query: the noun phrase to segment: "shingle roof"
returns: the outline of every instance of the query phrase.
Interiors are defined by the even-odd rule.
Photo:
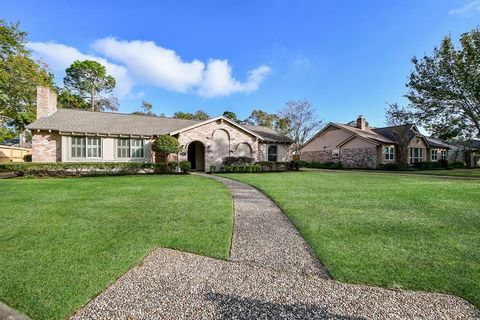
[[[383,143],[395,143],[394,140],[381,134],[380,134],[373,129],[368,127],[363,130],[346,124],[343,124],[335,123],[335,125],[342,128],[350,131],[364,138],[365,138],[377,141]]]
[[[173,118],[148,116],[127,114],[106,112],[99,112],[71,109],[59,109],[52,115],[38,119],[26,127],[29,129],[38,130],[51,130],[63,132],[107,134],[142,135],[149,136],[167,134],[203,122],[203,121],[179,119]],[[277,133],[273,129],[256,126],[245,126],[244,127],[256,134],[264,140],[275,142],[292,142],[289,138]]]

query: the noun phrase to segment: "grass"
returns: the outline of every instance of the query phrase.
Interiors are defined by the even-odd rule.
[[[338,172],[310,171],[301,172],[258,174],[229,174],[224,176],[250,184],[264,191],[280,206],[298,228],[319,258],[325,265],[334,278],[344,282],[376,285],[385,287],[448,293],[462,297],[479,307],[480,300],[480,180],[462,180],[420,176],[402,176],[394,174],[379,174],[359,172]]]
[[[397,171],[396,173],[418,174],[425,175],[449,176],[458,177],[471,177],[480,178],[480,168],[473,168],[471,169],[444,169],[432,170],[410,171]],[[388,172],[391,173],[393,172]]]
[[[135,265],[155,247],[167,247],[223,259],[228,258],[232,231],[232,199],[227,189],[216,181],[196,176],[126,176],[64,179],[22,179],[0,180],[0,197],[1,201],[0,220],[0,300],[35,319],[62,319],[86,303]]]

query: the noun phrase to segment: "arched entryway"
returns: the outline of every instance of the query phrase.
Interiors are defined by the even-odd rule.
[[[192,141],[188,146],[187,156],[187,160],[190,161],[191,165],[191,169],[195,171],[205,171],[205,148],[202,142],[198,141]]]

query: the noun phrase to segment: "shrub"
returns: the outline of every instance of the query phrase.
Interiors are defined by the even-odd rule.
[[[23,158],[24,162],[32,162],[32,155],[30,154],[26,154]]]
[[[465,163],[462,161],[454,161],[450,162],[448,167],[451,168],[463,168],[465,167]]]
[[[441,168],[441,164],[438,162],[425,162],[421,161],[423,162],[417,162],[413,163],[413,167],[417,168],[415,169],[426,170],[439,169]]]
[[[449,167],[449,163],[447,159],[441,159],[437,161],[439,162],[437,163],[439,163],[441,167],[445,169]]]
[[[308,168],[327,169],[338,169],[342,168],[342,166],[341,162],[309,162],[311,163],[305,162],[304,165]]]
[[[404,164],[396,163],[388,163],[386,164],[381,164],[379,165],[379,169],[384,170],[398,171],[407,170],[413,170],[412,168]]]
[[[157,138],[154,141],[152,145],[152,149],[156,152],[163,158],[165,163],[167,163],[169,154],[173,153],[177,153],[181,151],[181,148],[178,140],[174,137],[167,134],[166,135],[162,135]]]
[[[248,165],[247,167],[246,165],[246,171],[247,173],[251,173],[255,171],[253,171],[253,166],[252,165]]]
[[[191,162],[189,161],[181,161],[179,165],[183,172],[188,172],[191,168]]]
[[[230,166],[235,165],[239,166],[240,165],[248,165],[253,163],[253,158],[245,157],[224,157],[222,160],[222,164],[226,166]]]
[[[216,165],[215,164],[211,164],[210,167],[210,172],[216,172]]]
[[[175,171],[175,170],[178,166],[178,162],[176,161],[171,161],[169,162],[168,163],[168,167],[170,171]]]
[[[106,163],[102,162],[94,163],[84,163],[80,162],[76,163],[15,163],[0,163],[0,170],[12,171],[19,176],[55,177],[79,176],[121,175],[155,173],[168,173],[168,167],[164,164],[133,162],[116,162]]]

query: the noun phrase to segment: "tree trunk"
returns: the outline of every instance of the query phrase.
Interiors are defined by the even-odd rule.
[[[91,93],[91,107],[92,111],[95,111],[94,106],[95,105],[94,100],[95,94],[95,90],[96,89],[92,88]]]

